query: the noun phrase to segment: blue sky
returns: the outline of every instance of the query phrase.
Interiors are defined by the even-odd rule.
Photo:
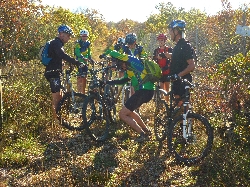
[[[158,13],[155,6],[162,2],[166,3],[170,2],[176,7],[183,7],[187,11],[193,8],[199,9],[206,12],[211,15],[216,13],[222,9],[221,0],[202,0],[194,1],[180,0],[176,1],[172,0],[148,0],[150,1],[142,0],[127,0],[123,1],[111,0],[71,0],[67,1],[59,0],[42,0],[42,3],[52,6],[61,6],[65,8],[69,9],[73,11],[79,8],[86,8],[98,10],[103,16],[106,21],[112,21],[117,22],[123,19],[131,19],[137,21],[142,22],[146,21],[149,16],[154,13]],[[242,7],[245,3],[249,8],[250,6],[249,0],[228,0],[231,4],[232,8],[235,9]]]

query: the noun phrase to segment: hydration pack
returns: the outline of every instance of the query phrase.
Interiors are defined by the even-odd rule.
[[[41,63],[46,66],[48,65],[52,58],[49,58],[48,55],[48,51],[50,43],[50,41],[49,41],[45,43],[45,45],[40,48],[39,55]]]

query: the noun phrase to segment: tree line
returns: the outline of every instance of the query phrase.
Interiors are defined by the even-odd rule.
[[[84,28],[90,31],[90,39],[93,44],[94,54],[98,53],[106,47],[113,44],[119,36],[123,37],[130,32],[135,32],[138,36],[139,41],[150,54],[156,44],[156,35],[160,33],[167,33],[167,23],[174,19],[184,19],[187,23],[186,35],[188,39],[196,49],[201,64],[214,63],[218,63],[222,62],[227,58],[241,52],[242,37],[235,34],[236,26],[242,25],[243,9],[232,10],[229,1],[225,0],[222,3],[223,9],[217,15],[209,16],[204,12],[197,9],[192,9],[187,11],[183,8],[176,9],[171,2],[161,3],[155,7],[159,13],[150,15],[146,21],[142,23],[132,20],[124,19],[116,23],[112,22],[106,22],[101,13],[93,9],[79,9],[74,12],[60,7],[43,6],[39,0],[28,1],[30,0],[2,0],[0,3],[0,51],[0,62],[4,65],[8,60],[15,59],[19,59],[22,61],[27,61],[38,58],[38,53],[41,46],[48,40],[54,38],[57,34],[57,27],[63,23],[70,25],[73,29],[77,38],[79,31]],[[69,54],[73,55],[73,46],[74,38],[70,43],[65,46],[66,50]],[[249,51],[250,41],[248,36],[246,43],[247,52]],[[246,16],[245,24],[250,26],[250,17]],[[244,12],[248,15],[250,10],[249,8]],[[172,41],[168,41],[169,45],[173,45]]]

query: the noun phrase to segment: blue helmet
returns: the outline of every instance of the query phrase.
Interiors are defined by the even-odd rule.
[[[130,33],[126,35],[125,42],[127,44],[133,44],[137,39],[137,37],[135,33]]]
[[[71,28],[67,25],[63,24],[64,25],[60,25],[58,28],[58,32],[60,33],[61,32],[67,33],[71,35],[73,35],[74,34]]]
[[[168,25],[168,29],[169,28],[173,29],[176,28],[181,31],[184,31],[185,29],[186,24],[185,21],[181,20],[174,20]]]

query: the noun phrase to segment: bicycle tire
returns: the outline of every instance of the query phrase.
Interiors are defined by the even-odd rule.
[[[105,90],[104,94],[105,98],[108,103],[106,106],[109,112],[110,117],[110,121],[113,123],[116,123],[117,119],[117,113],[115,99],[115,86],[110,85],[106,84],[104,90]]]
[[[191,165],[199,163],[209,154],[212,148],[213,142],[213,129],[207,119],[201,115],[193,113],[189,113],[187,116],[187,121],[192,122],[192,133],[186,141],[183,137],[183,116],[181,115],[173,120],[171,124],[169,129],[167,142],[169,151],[174,155],[177,161],[186,165]]]
[[[82,109],[83,103],[86,97],[86,95],[81,93],[74,93],[74,100],[71,92],[67,92],[69,93],[65,93],[61,100],[60,100],[56,110],[57,117],[61,125],[68,129],[69,130],[79,130],[77,131],[83,130],[82,119]]]
[[[92,140],[99,142],[104,141],[107,139],[109,132],[110,119],[108,118],[110,117],[108,111],[105,106],[99,95],[98,95],[94,93],[87,96],[84,103],[83,102],[82,114],[83,124],[86,131]]]
[[[162,95],[160,89],[159,92],[156,92],[154,98],[155,107],[154,116],[154,133],[157,141],[162,141],[166,139],[167,133],[167,129],[172,120],[172,119],[168,117],[169,115],[169,108],[165,100],[160,97]]]

